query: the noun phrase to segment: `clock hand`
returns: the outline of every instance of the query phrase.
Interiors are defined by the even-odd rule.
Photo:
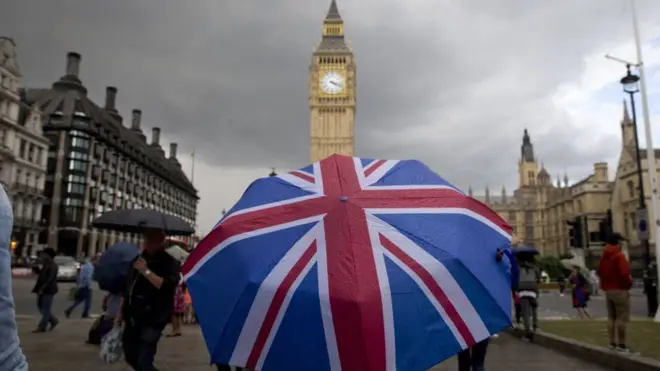
[[[330,85],[331,84],[337,87],[339,87],[341,86],[337,83],[333,81],[330,81]]]

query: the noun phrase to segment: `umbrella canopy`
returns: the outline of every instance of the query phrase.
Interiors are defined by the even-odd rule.
[[[580,272],[587,277],[589,276],[589,271],[586,267],[583,260],[575,257],[568,259],[562,259],[561,262],[564,267],[568,270],[572,270],[574,266],[579,268]]]
[[[510,227],[496,213],[480,202],[468,197],[418,161],[373,160],[334,155],[306,168],[253,182],[238,202],[192,252],[182,267],[213,363],[228,364],[262,370],[425,370],[475,343],[511,326],[511,300],[509,264],[496,262],[497,249],[510,249]]]
[[[131,233],[141,233],[148,229],[160,229],[165,231],[167,235],[177,235],[184,236],[194,234],[194,229],[186,221],[176,216],[166,214],[150,209],[126,209],[124,210],[117,210],[105,212],[91,223],[93,227]]]
[[[98,283],[100,289],[115,294],[121,293],[125,286],[126,277],[128,272],[130,263],[139,255],[139,249],[137,245],[126,242],[117,242],[109,248],[102,254],[97,263],[94,270],[94,278]]]
[[[533,247],[529,246],[519,246],[514,248],[513,247],[514,254],[517,255],[537,255],[539,254],[538,250]]]

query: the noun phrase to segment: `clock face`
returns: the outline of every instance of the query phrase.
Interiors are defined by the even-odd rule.
[[[332,95],[341,93],[345,88],[345,81],[343,75],[337,72],[331,71],[326,73],[321,77],[320,84],[322,91],[328,94],[332,94]]]

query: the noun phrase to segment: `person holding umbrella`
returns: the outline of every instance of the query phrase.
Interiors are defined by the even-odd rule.
[[[469,347],[511,326],[511,275],[496,259],[497,249],[509,249],[511,228],[496,212],[466,195],[418,161],[364,159],[340,155],[333,155],[298,171],[256,180],[218,224],[194,249],[181,269],[192,297],[212,362],[266,371],[335,369],[367,371],[429,369]]]
[[[490,338],[487,338],[464,350],[458,354],[458,371],[484,371],[485,360]],[[512,289],[515,288],[515,283],[517,282],[518,268],[514,255],[510,249],[503,250],[501,249],[496,252],[496,261],[505,267],[511,279]]]
[[[533,340],[533,335],[538,327],[538,285],[541,280],[541,270],[534,264],[535,255],[539,253],[536,249],[529,247],[518,247],[514,250],[519,266],[519,276],[516,290],[519,300],[525,334],[524,339],[528,341]]]
[[[174,258],[165,252],[166,247],[166,235],[164,231],[159,229],[148,229],[144,234],[144,246],[140,255],[135,259],[130,267],[119,313],[116,318],[117,325],[124,326],[122,338],[125,360],[135,371],[157,371],[154,365],[154,360],[162,333],[172,316],[174,293],[180,278],[180,263]]]

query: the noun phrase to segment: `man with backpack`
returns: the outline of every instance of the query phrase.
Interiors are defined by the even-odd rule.
[[[533,340],[533,334],[538,328],[538,284],[541,280],[541,270],[533,263],[534,255],[518,255],[519,262],[518,281],[516,289],[520,306],[524,329],[525,333],[523,339],[529,341]]]

